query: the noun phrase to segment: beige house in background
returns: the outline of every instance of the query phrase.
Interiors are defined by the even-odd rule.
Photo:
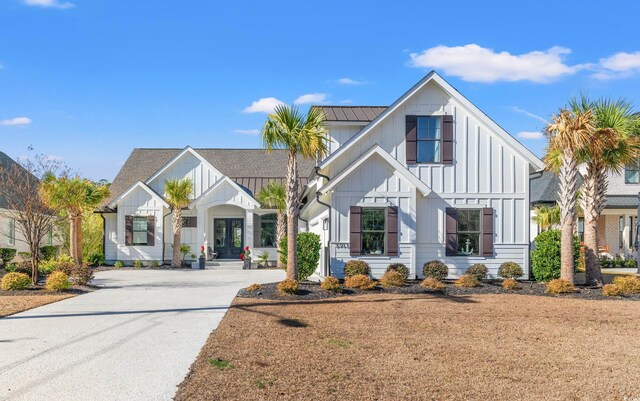
[[[612,257],[616,255],[627,257],[635,257],[636,253],[635,249],[638,200],[638,194],[640,190],[640,171],[637,166],[628,166],[622,174],[609,174],[609,186],[606,201],[606,207],[598,222],[599,252]],[[549,172],[535,174],[531,175],[531,200],[532,208],[538,205],[554,206],[558,200],[558,194],[559,184],[557,176]],[[583,240],[584,226],[584,218],[579,214],[576,230],[579,237]],[[540,231],[539,227],[532,220],[531,225],[531,236],[532,242]]]

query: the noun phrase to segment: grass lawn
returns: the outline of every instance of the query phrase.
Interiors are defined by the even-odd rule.
[[[77,293],[56,293],[42,294],[31,291],[20,291],[15,294],[8,295],[0,294],[0,317],[11,315],[20,312],[40,306],[58,301],[78,295]]]
[[[445,296],[432,295],[377,294],[311,301],[268,301],[257,299],[237,298],[217,330],[212,333],[188,376],[179,388],[176,400],[300,400],[483,399],[618,399],[640,397],[640,310],[638,302],[609,300],[603,301],[502,294]]]

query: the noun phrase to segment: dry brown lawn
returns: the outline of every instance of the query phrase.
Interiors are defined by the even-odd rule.
[[[6,295],[0,296],[0,317],[4,317],[10,315],[30,309],[58,301],[78,295],[73,293],[51,293],[53,294],[41,295],[42,294],[34,295]]]
[[[640,397],[640,303],[627,301],[598,301],[518,295],[495,295],[449,296],[376,294],[315,301],[271,301],[237,298],[217,330],[213,332],[176,396],[176,400],[395,400],[465,399],[478,400],[552,399],[563,400],[608,400]],[[217,357],[233,365],[226,368],[216,367],[209,362]]]

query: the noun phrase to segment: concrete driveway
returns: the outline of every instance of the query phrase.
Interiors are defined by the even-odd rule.
[[[94,284],[106,287],[97,291],[0,319],[0,400],[170,400],[189,369],[212,330],[216,328],[239,289],[250,284],[278,281],[284,279],[284,272],[272,270],[117,271],[97,272]]]

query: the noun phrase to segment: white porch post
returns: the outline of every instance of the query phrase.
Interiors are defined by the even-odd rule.
[[[206,232],[208,231],[206,229],[208,222],[207,214],[208,216],[207,210],[203,208],[197,208],[197,233],[196,237],[198,242],[198,249],[194,253],[199,256],[200,252],[200,247],[204,245],[205,247],[205,255],[208,260],[208,248]]]
[[[254,228],[253,224],[254,220],[253,218],[254,214],[254,209],[246,209],[245,228],[245,246],[249,246],[253,251],[254,245]]]

